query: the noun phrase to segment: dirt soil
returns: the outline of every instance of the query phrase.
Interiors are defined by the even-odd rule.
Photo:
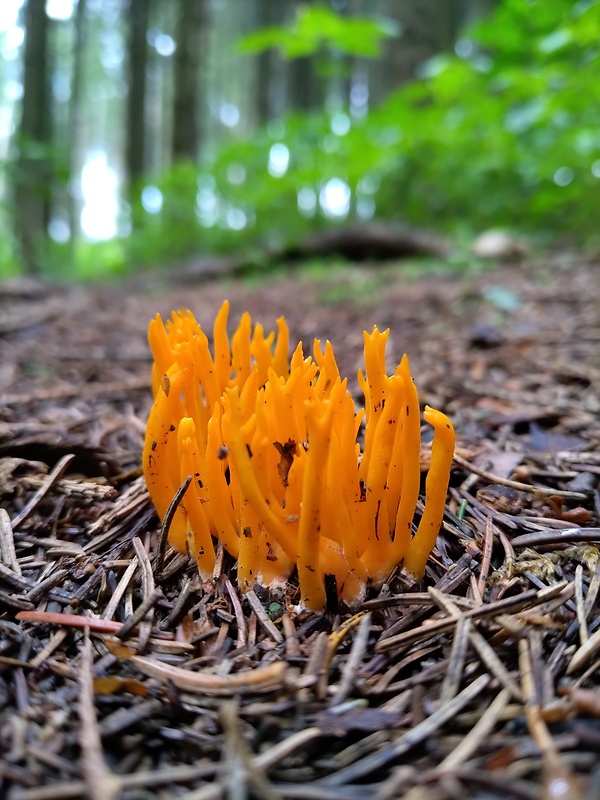
[[[320,800],[483,798],[600,798],[600,262],[580,256],[557,254],[477,273],[409,276],[401,264],[368,265],[274,278],[170,285],[163,274],[119,288],[68,288],[21,282],[0,287],[0,796],[10,800],[144,798],[298,798]],[[334,608],[321,615],[296,610],[292,585],[287,607],[260,593],[240,597],[228,556],[216,581],[202,585],[187,558],[170,550],[159,556],[159,525],[138,469],[150,403],[147,323],[155,313],[189,307],[208,332],[223,298],[231,300],[231,321],[247,310],[269,330],[285,314],[293,340],[331,339],[342,372],[353,379],[362,362],[362,330],[390,327],[389,368],[407,351],[422,402],[446,411],[459,434],[445,521],[422,585],[413,585],[399,570],[385,586],[370,590],[361,615]]]

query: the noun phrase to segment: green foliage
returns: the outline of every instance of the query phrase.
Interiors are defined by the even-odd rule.
[[[256,245],[273,246],[298,239],[306,232],[350,217],[395,219],[461,234],[490,227],[508,227],[541,236],[566,237],[577,243],[597,237],[600,200],[600,2],[565,3],[561,0],[504,0],[493,16],[465,32],[456,49],[461,55],[440,55],[423,65],[420,78],[402,88],[361,121],[342,114],[293,115],[258,133],[252,140],[224,143],[202,166],[181,164],[156,180],[165,198],[161,214],[152,216],[139,207],[133,213],[138,223],[128,248],[134,262],[174,259],[190,252],[228,251]],[[337,213],[326,200],[330,189],[338,201]],[[323,20],[315,31],[331,32]]]
[[[182,162],[151,181],[162,193],[162,208],[154,214],[144,208],[140,186],[134,191],[131,209],[132,235],[108,244],[80,246],[75,257],[79,276],[96,274],[100,264],[105,275],[120,274],[125,265],[169,264],[193,254],[244,250],[250,258],[255,249],[292,243],[308,232],[354,218],[367,219],[373,216],[445,230],[460,238],[490,227],[507,227],[553,241],[559,238],[576,244],[598,240],[600,197],[600,1],[502,0],[493,15],[465,31],[456,48],[458,55],[440,55],[423,64],[419,77],[360,120],[342,112],[291,115],[257,132],[251,140],[227,140],[199,164]],[[305,7],[285,36],[268,30],[244,40],[246,53],[277,44],[291,58],[324,46],[366,55],[379,23],[363,36],[347,27],[351,21],[317,7]]]
[[[302,5],[297,10],[294,20],[287,26],[269,27],[245,36],[238,44],[237,51],[242,54],[256,54],[272,48],[278,49],[283,57],[289,59],[309,56],[316,53],[323,47],[349,55],[371,58],[377,57],[380,53],[382,39],[398,35],[397,28],[393,20],[352,17],[343,17],[323,6]]]
[[[533,3],[526,0],[504,0],[493,17],[472,28],[459,45],[466,57],[438,57],[426,65],[425,77],[395,94],[371,120],[381,125],[396,124],[402,132],[401,149],[405,157],[396,172],[387,171],[381,198],[385,206],[393,196],[401,196],[407,218],[430,224],[433,219],[451,228],[462,217],[476,227],[503,225],[533,231],[551,231],[581,240],[596,235],[600,182],[600,4],[595,2],[566,3],[556,0]]]
[[[82,242],[78,244],[75,253],[75,261],[70,269],[78,280],[93,280],[117,278],[127,273],[126,247],[123,239],[117,238],[111,240],[99,242]],[[69,247],[64,245],[56,245],[58,249]]]
[[[5,280],[17,276],[20,271],[20,266],[15,244],[12,237],[6,233],[0,237],[0,280]]]

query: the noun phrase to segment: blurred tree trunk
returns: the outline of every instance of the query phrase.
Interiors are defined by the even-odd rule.
[[[199,128],[200,116],[199,112],[200,92],[200,69],[203,46],[203,35],[206,22],[206,0],[179,0],[175,59],[174,66],[174,100],[172,154],[174,161],[185,159],[197,160],[199,153],[200,141]]]
[[[288,62],[288,99],[291,111],[309,112],[323,108],[325,100],[325,81],[318,73],[318,55],[295,58]],[[313,0],[293,0],[293,11],[294,15],[304,5],[311,5]]]
[[[52,182],[50,92],[48,61],[48,42],[49,20],[46,14],[45,0],[28,0],[24,10],[25,36],[22,112],[17,134],[18,153],[16,158],[14,182],[15,218],[15,233],[20,246],[24,269],[29,273],[38,273],[42,270],[50,209]]]
[[[311,59],[308,57],[296,58],[288,63],[289,84],[288,97],[290,104],[292,110],[302,111],[306,112],[314,109],[316,103],[314,82],[315,78],[312,72]]]
[[[85,20],[87,4],[87,0],[78,0],[75,15],[75,25],[73,49],[73,66],[69,112],[69,135],[70,173],[71,177],[68,195],[68,217],[71,245],[75,244],[80,234],[81,200],[80,191],[76,186],[75,177],[80,176],[82,167],[81,147],[82,135],[82,100],[84,52],[85,44]]]
[[[128,95],[127,148],[126,159],[128,180],[130,185],[141,179],[145,173],[146,131],[145,120],[146,98],[147,34],[150,0],[129,0],[129,28],[128,51],[129,80]]]
[[[371,103],[376,105],[383,101],[387,95],[405,83],[414,79],[419,65],[437,54],[451,50],[463,26],[481,16],[495,4],[496,0],[445,0],[442,4],[437,0],[422,0],[418,3],[399,3],[394,0],[383,0],[380,9],[383,15],[394,19],[400,27],[400,38],[390,39],[384,43],[384,53],[382,58],[372,63],[369,68],[369,91]]]
[[[277,115],[276,88],[276,65],[279,65],[279,74],[282,68],[280,54],[273,48],[269,48],[257,56],[255,108],[257,125],[264,125]],[[256,6],[255,10],[257,23],[256,27],[260,29],[281,24],[283,18],[281,12],[285,7],[285,3],[281,3],[280,0],[256,0]]]
[[[471,22],[480,18],[492,12],[497,5],[499,4],[500,0],[463,0],[462,4],[464,7],[464,18],[467,22]]]

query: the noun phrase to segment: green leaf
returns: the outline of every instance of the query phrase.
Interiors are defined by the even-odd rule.
[[[312,6],[300,6],[292,23],[286,26],[266,28],[248,35],[237,42],[236,49],[239,54],[257,54],[276,47],[287,60],[311,55],[324,48],[350,55],[371,58],[377,57],[380,53],[382,40],[399,35],[399,26],[390,19],[374,19],[358,17],[344,17],[324,7]]]

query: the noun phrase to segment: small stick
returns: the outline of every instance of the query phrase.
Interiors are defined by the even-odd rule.
[[[583,528],[575,527],[573,528],[565,528],[560,530],[544,528],[534,532],[520,535],[512,538],[511,543],[513,547],[534,547],[542,545],[559,544],[564,542],[583,541],[600,542],[600,528]]]
[[[130,660],[144,674],[164,682],[172,682],[174,686],[184,691],[211,696],[229,696],[276,690],[283,687],[287,665],[281,661],[276,661],[252,669],[230,674],[223,677],[211,672],[198,672],[164,663],[154,659],[142,656],[132,656]]]
[[[490,677],[486,675],[480,675],[454,698],[406,733],[400,736],[397,740],[367,756],[356,761],[352,764],[323,779],[321,783],[328,786],[342,786],[379,771],[386,765],[402,756],[415,746],[431,737],[447,722],[452,719],[479,695],[490,684]]]
[[[109,770],[104,759],[94,700],[93,676],[92,671],[93,663],[91,641],[88,627],[84,632],[84,642],[81,657],[80,691],[79,698],[80,740],[82,755],[82,771],[87,790],[86,794],[92,800],[115,800],[120,794],[121,786],[118,777]]]
[[[338,691],[334,695],[329,707],[336,706],[345,701],[351,690],[354,682],[365,651],[367,647],[370,630],[371,620],[371,614],[365,614],[360,620],[354,641],[347,660],[344,666]]]
[[[282,616],[282,622],[286,645],[286,654],[289,659],[293,658],[297,658],[301,656],[301,652],[296,629],[293,621],[287,613]]]
[[[600,587],[600,562],[599,562],[592,577],[586,594],[584,606],[586,617],[590,615],[595,605]]]
[[[187,604],[192,591],[193,584],[191,579],[185,576],[182,585],[176,600],[171,610],[168,615],[160,624],[159,629],[166,631],[176,626],[184,616]]]
[[[510,693],[517,702],[522,702],[522,695],[519,688],[502,662],[493,649],[479,632],[474,629],[469,632],[469,640],[483,662],[498,680]],[[467,618],[468,612],[460,612],[458,608],[441,593],[430,587],[430,592],[440,607],[457,620]]]
[[[276,791],[267,778],[265,772],[258,766],[248,745],[242,734],[236,701],[227,701],[222,705],[220,717],[227,741],[237,758],[241,763],[246,779],[253,789],[256,796],[266,800],[283,800],[281,795]]]
[[[53,632],[48,643],[35,657],[30,660],[29,665],[31,668],[36,669],[42,665],[62,643],[69,634],[68,630],[65,626]]]
[[[115,635],[121,640],[128,638],[132,633],[135,627],[143,620],[146,615],[153,607],[158,599],[163,597],[162,592],[154,590],[144,598],[140,604],[122,625]],[[141,648],[141,636],[140,638],[140,650]]]
[[[493,603],[485,604],[463,612],[463,616],[476,620],[494,616],[509,611],[515,612],[524,608],[531,608],[553,599],[564,592],[571,592],[572,584],[563,581],[538,591],[534,589],[528,590],[514,597],[507,597]],[[444,619],[438,621],[430,622],[417,628],[397,634],[386,639],[381,638],[375,646],[375,652],[382,653],[400,646],[405,646],[420,640],[452,629],[456,623],[456,619]],[[565,597],[563,602],[570,598]]]
[[[502,688],[498,694],[473,727],[464,737],[456,748],[447,755],[436,771],[443,772],[463,765],[477,750],[479,746],[493,729],[505,708],[510,697],[510,693],[506,688]]]
[[[132,541],[140,568],[141,572],[141,585],[143,594],[142,605],[146,604],[147,610],[146,618],[142,623],[140,620],[139,645],[139,651],[142,652],[146,649],[151,633],[154,615],[153,607],[157,599],[162,596],[162,593],[156,593],[153,571],[148,554],[144,545],[139,537],[135,536]],[[151,603],[149,598],[153,598]]]
[[[461,617],[458,621],[455,630],[450,654],[448,666],[440,694],[439,706],[440,706],[451,700],[458,692],[463,673],[465,657],[467,651],[469,636],[471,629],[471,620]]]
[[[19,527],[24,520],[30,515],[43,498],[62,475],[71,462],[75,458],[75,454],[67,454],[61,458],[49,475],[47,479],[21,511],[12,520],[12,526],[13,530]]]
[[[13,530],[10,518],[7,512],[4,508],[0,508],[0,561],[7,567],[19,575],[22,575],[21,570],[15,551]]]
[[[273,640],[279,644],[283,642],[284,638],[280,631],[269,617],[258,597],[253,590],[250,590],[244,595],[255,614],[259,623]]]
[[[486,521],[483,545],[482,557],[478,582],[479,593],[483,598],[485,590],[491,562],[494,534],[494,526],[492,517],[488,515]]]
[[[36,584],[25,595],[26,599],[35,602],[42,598],[47,593],[61,584],[66,577],[68,577],[68,572],[64,569],[58,569],[47,577]],[[73,600],[75,595],[71,596]]]
[[[236,621],[237,633],[236,648],[242,648],[247,646],[247,626],[240,600],[229,578],[225,577],[224,580],[227,591],[231,600],[234,611]]]
[[[103,619],[112,619],[124,594],[128,587],[136,571],[138,563],[137,557],[133,557],[111,596],[109,601],[103,613]]]
[[[505,479],[481,469],[477,467],[470,462],[455,453],[454,456],[454,461],[464,468],[492,483],[509,487],[519,491],[523,491],[543,496],[556,496],[580,500],[588,500],[588,495],[583,493],[556,489],[549,487],[543,487]]]
[[[52,624],[70,627],[83,628],[89,627],[90,631],[101,633],[116,633],[123,628],[124,623],[108,619],[89,617],[80,614],[60,613],[62,612],[30,611],[25,610],[18,613],[16,617],[19,621],[28,622],[36,624]],[[154,638],[158,638],[166,640],[173,640],[173,634],[169,632],[154,631]]]
[[[161,570],[167,543],[170,528],[175,514],[187,489],[192,481],[192,476],[188,475],[176,492],[168,508],[161,525],[155,563],[155,567],[157,574]]]
[[[542,776],[543,789],[542,796],[551,797],[550,790],[550,785],[555,783],[563,788],[561,794],[574,800],[583,800],[583,794],[574,776],[563,760],[543,717],[535,686],[530,646],[528,639],[523,638],[519,640],[519,664],[521,675],[521,683],[525,700],[525,710],[529,731],[533,740],[540,751],[543,765]]]
[[[576,568],[575,573],[575,599],[577,611],[577,618],[579,625],[580,644],[583,646],[589,638],[588,628],[584,603],[583,582],[583,567],[580,563]]]

